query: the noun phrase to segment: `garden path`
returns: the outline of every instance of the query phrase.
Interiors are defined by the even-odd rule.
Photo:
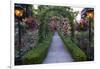
[[[43,63],[43,64],[54,63],[60,63],[69,62],[73,62],[74,61],[72,57],[71,56],[71,55],[67,49],[65,47],[59,35],[58,36],[58,32],[55,32],[53,38],[49,49],[48,54]]]

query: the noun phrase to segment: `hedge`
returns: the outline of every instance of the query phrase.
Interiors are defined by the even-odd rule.
[[[37,47],[32,49],[32,50],[27,52],[22,58],[23,65],[24,64],[38,64],[42,63],[46,56],[48,52],[48,50],[52,37],[51,35],[50,37],[47,37],[49,38],[45,40],[41,43],[38,43]]]
[[[72,41],[70,37],[66,37],[66,38],[63,36],[62,35],[59,31],[59,34],[65,45],[69,50],[72,55],[72,57],[73,57],[75,61],[86,61],[87,59],[87,57],[85,53],[73,42]]]

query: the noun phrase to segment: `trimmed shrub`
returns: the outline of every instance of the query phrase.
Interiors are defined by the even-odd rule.
[[[75,61],[86,61],[87,59],[87,57],[85,53],[73,42],[72,41],[70,37],[66,37],[66,38],[62,36],[60,32],[59,33],[59,34],[65,45],[69,50],[71,52],[72,56],[73,57]]]
[[[46,56],[48,52],[48,50],[52,37],[51,35],[50,37],[47,37],[49,38],[45,40],[37,45],[37,47],[32,49],[32,50],[27,52],[22,58],[23,65],[24,64],[38,64],[42,63]]]

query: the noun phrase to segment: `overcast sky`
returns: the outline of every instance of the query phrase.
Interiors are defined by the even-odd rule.
[[[81,10],[82,12],[83,8],[74,8],[72,7],[74,11],[79,11],[79,13],[76,19],[78,22],[80,20],[81,16]]]

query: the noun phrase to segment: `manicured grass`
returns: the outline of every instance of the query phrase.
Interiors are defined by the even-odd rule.
[[[22,58],[23,64],[38,64],[42,63],[46,56],[48,52],[48,49],[52,39],[52,35],[48,37],[49,38],[42,41],[44,42],[38,43],[38,44],[36,48],[34,48],[30,51],[25,54]]]
[[[65,45],[69,50],[71,52],[72,56],[73,57],[75,61],[86,61],[87,59],[87,57],[85,53],[73,42],[72,41],[70,37],[66,37],[62,36],[62,35],[59,31],[59,34]]]

